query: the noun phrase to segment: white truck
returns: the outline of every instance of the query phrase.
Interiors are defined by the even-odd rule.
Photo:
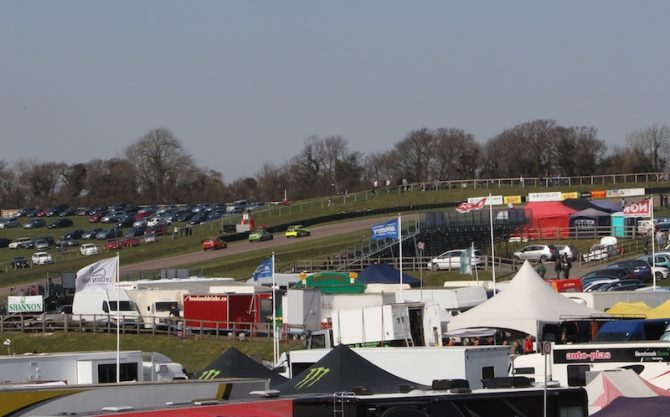
[[[107,289],[96,288],[92,289],[86,289],[76,292],[73,299],[72,312],[74,319],[86,322],[93,322],[102,324],[115,323],[119,317],[122,323],[130,325],[137,325],[141,320],[140,314],[137,310],[135,303],[130,299],[127,293],[124,289]]]
[[[162,324],[168,323],[170,317],[176,313],[181,315],[183,308],[183,296],[189,292],[186,290],[178,290],[174,289],[166,290],[142,289],[134,289],[132,290],[125,290],[129,297],[135,304],[142,318],[142,321],[145,328],[152,328]]]

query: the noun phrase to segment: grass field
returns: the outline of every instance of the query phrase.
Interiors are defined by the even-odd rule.
[[[188,372],[194,372],[202,369],[214,360],[228,347],[234,346],[251,356],[270,361],[273,354],[272,341],[239,341],[231,342],[222,337],[218,340],[207,338],[186,338],[182,339],[172,336],[120,335],[120,350],[140,350],[146,352],[159,352],[182,364]],[[3,340],[11,339],[11,353],[19,355],[25,353],[37,352],[41,353],[110,350],[116,350],[116,334],[46,333],[42,334],[38,333],[25,334],[18,332],[6,332],[2,334]],[[303,348],[303,344],[287,344],[283,343],[279,345],[281,351]]]

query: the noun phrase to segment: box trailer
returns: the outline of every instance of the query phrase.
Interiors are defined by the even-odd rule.
[[[434,304],[412,303],[399,303],[344,310],[334,310],[332,316],[332,328],[334,344],[359,345],[416,346],[442,346],[440,314],[440,307]]]
[[[252,294],[186,294],[183,298],[183,315],[185,327],[194,331],[200,330],[205,331],[215,331],[231,329],[238,330],[256,330],[261,323],[265,324],[271,320],[272,312],[272,292]]]

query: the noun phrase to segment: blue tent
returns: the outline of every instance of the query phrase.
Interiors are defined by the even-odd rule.
[[[362,284],[368,285],[371,284],[400,284],[400,271],[391,265],[384,263],[379,264],[373,264],[369,266],[360,273],[357,281]],[[408,284],[412,287],[418,287],[421,281],[404,273],[402,275],[402,284]]]

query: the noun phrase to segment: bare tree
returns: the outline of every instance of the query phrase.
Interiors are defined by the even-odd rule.
[[[476,170],[480,162],[481,148],[479,144],[475,141],[474,136],[460,129],[453,129],[439,128],[435,133],[435,155],[433,161],[433,167],[429,170],[433,178],[441,180],[473,178]]]
[[[399,165],[401,175],[409,181],[414,182],[429,181],[429,168],[432,164],[435,152],[435,138],[432,132],[426,128],[422,129],[410,132],[403,140],[395,144],[394,149],[398,157],[397,161]]]
[[[165,128],[158,128],[150,131],[138,139],[135,143],[128,146],[124,151],[125,156],[132,163],[139,180],[142,194],[157,203],[169,202],[175,191],[182,185],[183,179],[182,173],[188,173],[194,166],[192,158],[185,150],[171,131]]]
[[[626,137],[628,145],[637,152],[641,152],[646,155],[650,162],[649,171],[657,172],[665,170],[668,159],[670,155],[670,126],[653,124],[652,126],[642,130],[634,131]]]

